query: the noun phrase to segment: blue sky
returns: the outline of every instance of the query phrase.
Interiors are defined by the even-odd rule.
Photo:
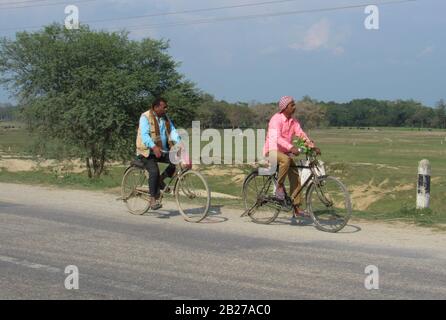
[[[90,23],[93,27],[114,30],[125,27],[130,30],[132,39],[140,39],[145,37],[169,39],[171,47],[168,52],[178,61],[183,62],[179,70],[200,88],[218,98],[233,102],[254,100],[264,102],[277,101],[282,95],[292,95],[298,98],[307,95],[320,100],[344,102],[356,98],[399,99],[414,99],[432,107],[441,98],[446,99],[445,73],[446,69],[446,0],[421,0],[397,4],[383,4],[389,0],[329,0],[289,1],[279,3],[212,11],[196,12],[178,15],[155,16],[138,19]],[[263,2],[268,0],[126,0],[80,0],[76,1],[50,0],[0,0],[0,36],[13,37],[15,31],[9,29],[43,25],[54,21],[63,22],[65,17],[64,8],[66,4],[76,4],[79,8],[81,22],[94,20],[135,16]],[[173,24],[208,19],[232,17],[354,5],[363,5],[359,8],[236,20],[202,24],[152,26],[156,24]],[[365,4],[378,4],[380,16],[380,30],[366,30],[363,23],[367,16],[364,12]],[[12,101],[5,90],[0,89],[0,102]],[[18,6],[35,6],[26,8],[6,9],[13,1]],[[60,2],[66,3],[58,6],[36,6]]]

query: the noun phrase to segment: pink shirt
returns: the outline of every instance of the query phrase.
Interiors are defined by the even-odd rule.
[[[263,152],[266,156],[270,150],[277,150],[283,153],[288,153],[293,146],[292,142],[292,138],[296,136],[308,142],[307,143],[310,147],[314,147],[314,145],[302,129],[299,123],[296,119],[292,118],[288,118],[282,113],[276,113],[271,119],[268,126],[268,130],[264,147]]]

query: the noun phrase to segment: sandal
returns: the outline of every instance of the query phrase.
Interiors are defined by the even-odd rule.
[[[298,218],[309,218],[310,216],[310,214],[306,211],[299,208],[295,208],[293,212],[293,217]]]

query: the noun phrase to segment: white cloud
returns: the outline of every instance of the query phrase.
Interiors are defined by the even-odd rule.
[[[431,55],[434,51],[434,46],[428,46],[422,50],[418,55],[418,57],[421,57]]]
[[[330,30],[329,29],[329,25],[328,21],[324,19],[311,26],[307,32],[303,40],[299,43],[292,45],[295,49],[301,49],[307,51],[313,51],[325,46],[328,43]]]
[[[326,50],[330,51],[336,55],[341,55],[346,51],[342,44],[348,36],[349,32],[345,30],[334,30],[330,22],[326,19],[322,19],[316,23],[311,26],[303,35],[301,40],[290,45],[290,48],[300,51],[311,51]]]

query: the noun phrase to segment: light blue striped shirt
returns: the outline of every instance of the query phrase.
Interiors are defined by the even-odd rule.
[[[144,144],[149,148],[152,148],[156,145],[150,135],[150,124],[146,116],[142,115],[140,118],[139,124],[141,131],[141,137]],[[163,117],[160,118],[156,116],[158,123],[160,131],[160,135],[162,146],[164,150],[168,150],[168,144],[166,130],[166,126],[165,121]],[[178,144],[181,139],[177,131],[169,117],[170,123],[170,130],[171,128],[170,136],[171,140]]]

